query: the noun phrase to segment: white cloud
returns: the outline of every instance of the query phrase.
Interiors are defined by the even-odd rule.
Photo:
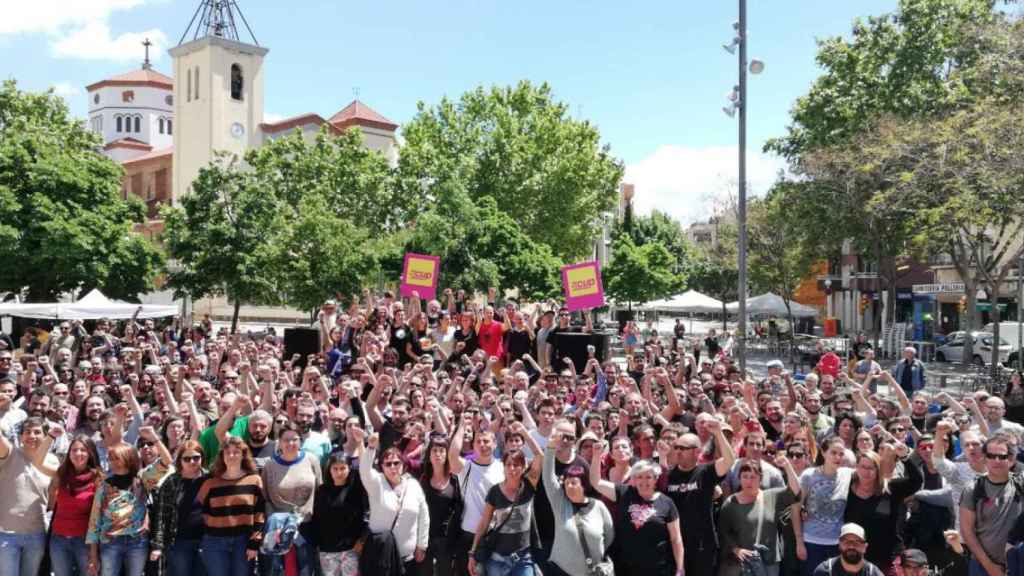
[[[692,148],[673,145],[662,145],[651,155],[626,167],[624,181],[635,185],[634,205],[637,212],[645,214],[656,208],[673,216],[685,224],[706,218],[711,214],[712,198],[720,197],[736,187],[738,152],[737,146]],[[747,159],[748,189],[752,195],[762,195],[775,180],[778,173],[785,165],[782,160],[748,150]]]
[[[79,87],[68,82],[59,82],[52,85],[55,94],[64,98],[68,99],[81,93],[81,91]]]
[[[167,42],[165,34],[157,28],[142,32],[124,33],[112,38],[110,26],[105,21],[93,21],[53,42],[52,47],[53,55],[60,57],[127,62],[141,61],[144,53],[142,42],[148,38],[153,44],[150,48],[150,58],[154,61],[160,60],[164,53]]]
[[[139,44],[147,37],[154,43],[150,51],[151,60],[158,61],[163,57],[167,44],[166,34],[157,29],[113,35],[109,24],[111,13],[128,10],[159,0],[33,0],[29,2],[4,2],[3,16],[0,20],[0,36],[22,34],[45,34],[49,39],[53,55],[59,57],[125,62],[142,60],[143,49]]]

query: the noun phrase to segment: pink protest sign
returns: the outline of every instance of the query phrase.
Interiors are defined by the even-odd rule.
[[[604,296],[599,264],[596,260],[565,266],[561,268],[566,305],[570,311],[586,308],[597,308],[604,305]]]
[[[437,289],[439,272],[439,257],[412,253],[406,253],[404,261],[400,289],[401,296],[411,296],[413,291],[418,292],[420,297],[426,299],[435,299]]]

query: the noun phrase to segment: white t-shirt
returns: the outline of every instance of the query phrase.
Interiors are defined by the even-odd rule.
[[[492,487],[501,483],[505,477],[503,463],[495,458],[489,465],[481,465],[467,459],[465,465],[457,477],[463,490],[464,512],[461,525],[463,531],[475,533],[484,511],[486,496]]]

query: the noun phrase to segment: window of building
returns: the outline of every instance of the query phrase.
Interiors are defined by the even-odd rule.
[[[137,133],[141,133],[141,117],[140,115],[136,115],[134,119],[134,132]]]
[[[192,98],[192,70],[188,68],[186,76],[187,80],[186,101],[190,102]]]
[[[173,135],[173,122],[171,119],[167,119],[167,134],[172,135]]]
[[[158,130],[159,134],[164,134],[165,132],[165,122],[163,118],[159,118],[158,121]]]
[[[198,65],[195,70],[195,78],[194,87],[195,89],[194,98],[198,100],[200,96],[200,70]]]
[[[123,123],[122,125],[123,120],[122,116],[117,116],[115,117],[116,125],[116,132],[121,133],[123,130]]]
[[[244,79],[241,67],[237,63],[231,65],[231,98],[240,102],[243,98]]]

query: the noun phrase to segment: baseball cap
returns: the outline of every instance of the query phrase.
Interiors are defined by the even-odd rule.
[[[857,536],[861,541],[866,541],[866,537],[864,529],[859,525],[855,523],[847,523],[842,526],[840,535],[840,539],[848,535],[852,535]]]
[[[778,359],[774,359],[767,362],[767,368],[784,368],[784,363]]]
[[[919,549],[909,548],[902,552],[900,556],[902,565],[905,566],[911,564],[918,566],[928,566],[928,559],[925,553]]]

